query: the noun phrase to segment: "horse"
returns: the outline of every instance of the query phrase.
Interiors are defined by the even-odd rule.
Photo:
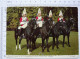
[[[24,36],[24,30],[26,29],[18,29],[18,26],[15,30],[15,34],[16,46],[16,51],[17,49],[17,40],[19,36],[19,50],[21,50],[20,44],[22,39]]]
[[[34,26],[35,22],[34,24],[35,20],[34,22],[35,18],[33,18],[29,21],[28,25],[29,26],[24,29],[22,28],[23,29],[18,29],[18,26],[15,30],[15,34],[16,46],[16,51],[17,49],[17,40],[19,36],[19,50],[21,50],[21,46],[20,46],[22,38],[26,38],[26,32],[27,30],[27,34],[31,31],[32,33],[33,30],[31,29],[33,29],[35,25]],[[28,42],[26,43],[28,44]],[[28,45],[26,46],[28,47]],[[29,29],[29,27],[30,27],[30,28]],[[30,29],[32,30],[29,30]],[[29,31],[29,32],[28,33],[28,31]]]
[[[45,16],[44,20],[44,24],[43,25],[41,28],[39,27],[36,28],[34,32],[34,38],[35,36],[34,41],[34,45],[35,43],[37,38],[40,37],[42,38],[42,52],[44,52],[44,42],[46,39],[47,48],[47,52],[49,52],[48,42],[50,34],[50,29],[52,26],[52,20]],[[39,35],[40,35],[40,36],[39,37]]]
[[[58,39],[60,35],[63,35],[63,46],[64,48],[65,36],[67,36],[68,40],[68,46],[70,47],[69,39],[71,27],[72,27],[74,23],[74,19],[72,18],[70,18],[70,19],[64,22],[62,21],[56,23],[52,28],[51,33],[52,31],[53,40],[52,49],[54,49],[55,41],[55,37],[57,41],[56,47],[57,45],[57,50],[59,48],[58,45]]]
[[[32,41],[34,36],[33,33],[36,28],[37,24],[36,23],[36,19],[34,18],[32,18],[28,24],[28,25],[25,30],[25,36],[27,43],[28,54],[30,54],[31,42],[34,42]]]

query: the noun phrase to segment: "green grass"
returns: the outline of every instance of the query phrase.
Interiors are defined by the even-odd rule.
[[[55,45],[54,50],[52,50],[52,37],[50,37],[48,43],[49,41],[49,45],[50,47],[49,48],[50,52],[47,52],[47,48],[46,47],[43,53],[42,50],[42,46],[41,48],[42,40],[41,38],[38,38],[36,42],[36,46],[37,48],[36,49],[32,51],[31,55],[78,55],[78,51],[79,53],[78,48],[79,50],[78,45],[78,32],[71,32],[70,37],[70,43],[71,47],[68,47],[67,44],[67,37],[65,37],[65,45],[63,46],[65,46],[63,49],[62,44],[63,38],[62,34],[59,38],[59,49],[57,49]],[[24,39],[22,39],[21,44],[21,48],[23,49],[19,50],[20,49],[16,50],[16,44],[14,36],[14,31],[7,31],[7,40],[6,45],[7,43],[6,50],[6,54],[9,55],[27,55],[27,51],[26,40]],[[19,38],[18,40],[18,46],[19,44]]]

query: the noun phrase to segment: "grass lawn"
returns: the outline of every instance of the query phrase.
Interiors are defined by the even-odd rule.
[[[49,45],[50,47],[49,48],[50,52],[47,52],[47,51],[46,47],[43,53],[42,50],[42,46],[41,48],[42,40],[41,38],[38,38],[36,42],[36,46],[37,48],[36,49],[32,51],[31,55],[78,55],[78,51],[79,53],[78,48],[79,50],[78,45],[78,32],[75,32],[71,31],[70,36],[70,43],[71,47],[68,47],[67,44],[67,37],[65,37],[65,42],[64,49],[62,46],[63,36],[60,36],[59,39],[59,49],[56,48],[56,45],[52,51],[52,37],[50,37],[48,43],[49,41]],[[21,44],[21,50],[16,50],[16,44],[14,36],[14,31],[7,31],[7,40],[6,45],[7,43],[6,48],[6,54],[9,55],[27,55],[27,49],[26,40],[24,39],[22,39]],[[18,47],[19,45],[19,38],[18,40]]]

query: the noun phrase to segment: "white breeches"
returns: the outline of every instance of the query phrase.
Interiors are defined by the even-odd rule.
[[[42,27],[43,21],[37,21],[38,26],[41,27]]]
[[[21,28],[25,29],[26,28],[28,23],[26,22],[23,26],[19,26],[18,29],[22,29]]]

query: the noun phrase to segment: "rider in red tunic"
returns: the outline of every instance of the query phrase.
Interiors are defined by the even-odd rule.
[[[43,19],[41,15],[41,11],[39,7],[37,17],[36,16],[37,21],[37,25],[40,27],[42,27],[43,21]]]
[[[52,18],[52,15],[53,17],[52,12],[50,9],[49,14],[49,18],[53,19]],[[54,24],[55,24],[54,20],[53,23]]]
[[[25,13],[24,17],[21,17],[20,19],[20,23],[24,21],[23,20],[24,18],[27,22],[29,20],[27,19],[29,18],[25,17],[26,15]],[[23,26],[23,24],[20,25]]]
[[[27,15],[25,7],[22,14],[22,17],[20,19],[20,27],[19,25],[18,29],[24,28],[25,29],[27,27],[28,19],[26,16]]]

